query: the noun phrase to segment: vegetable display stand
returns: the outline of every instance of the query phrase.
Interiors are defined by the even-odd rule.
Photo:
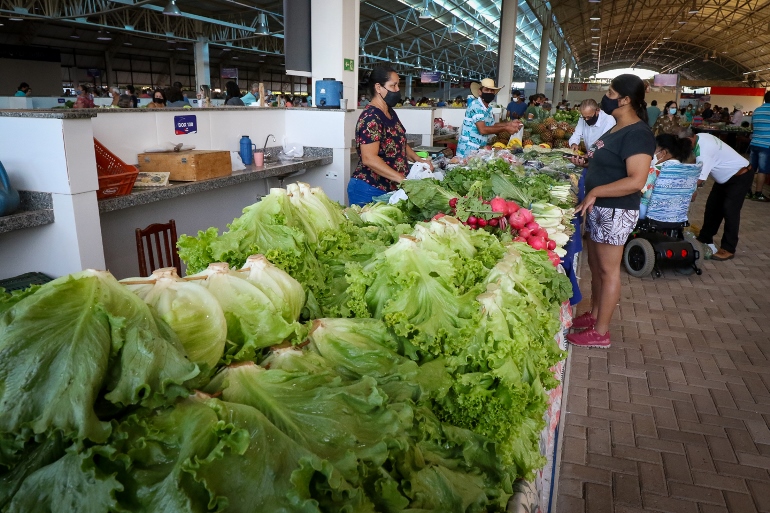
[[[5,289],[6,292],[11,292],[28,288],[33,285],[42,285],[51,281],[54,279],[45,274],[37,272],[30,272],[21,275],[6,279],[0,281],[0,289]]]
[[[125,163],[111,152],[102,144],[98,140],[94,138],[94,145],[98,177],[99,188],[97,191],[97,199],[103,199],[126,195],[130,193],[138,175],[138,169],[134,166]]]

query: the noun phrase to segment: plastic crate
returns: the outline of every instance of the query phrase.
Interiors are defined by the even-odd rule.
[[[102,199],[126,195],[130,193],[138,176],[138,170],[136,166],[129,165],[125,163],[111,152],[94,137],[94,144],[97,168],[99,189],[97,192],[97,199]]]
[[[31,272],[3,280],[0,280],[0,288],[5,289],[6,292],[10,292],[25,289],[33,285],[42,285],[53,280],[53,279],[45,274],[37,272]]]

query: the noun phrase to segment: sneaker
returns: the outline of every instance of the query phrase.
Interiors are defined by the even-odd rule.
[[[569,334],[566,338],[568,342],[575,346],[591,348],[609,348],[611,345],[609,331],[603,335],[599,334],[595,329],[591,328],[581,332]]]
[[[575,317],[572,321],[572,328],[577,329],[582,329],[593,328],[597,320],[592,316],[591,312],[586,312],[578,317]]]
[[[769,198],[765,196],[761,193],[759,193],[755,195],[754,199],[755,201],[764,202],[770,202],[770,198]]]

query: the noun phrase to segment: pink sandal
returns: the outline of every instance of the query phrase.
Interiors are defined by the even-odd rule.
[[[585,329],[592,328],[596,325],[596,320],[589,311],[577,317],[573,318],[572,323],[572,328],[577,329]]]
[[[567,341],[576,346],[592,348],[609,348],[611,345],[609,331],[603,335],[598,333],[594,328],[589,328],[584,331],[567,335]]]

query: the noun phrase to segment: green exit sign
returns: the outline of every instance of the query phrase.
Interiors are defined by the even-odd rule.
[[[347,71],[355,71],[355,64],[353,59],[344,59],[344,70]]]

